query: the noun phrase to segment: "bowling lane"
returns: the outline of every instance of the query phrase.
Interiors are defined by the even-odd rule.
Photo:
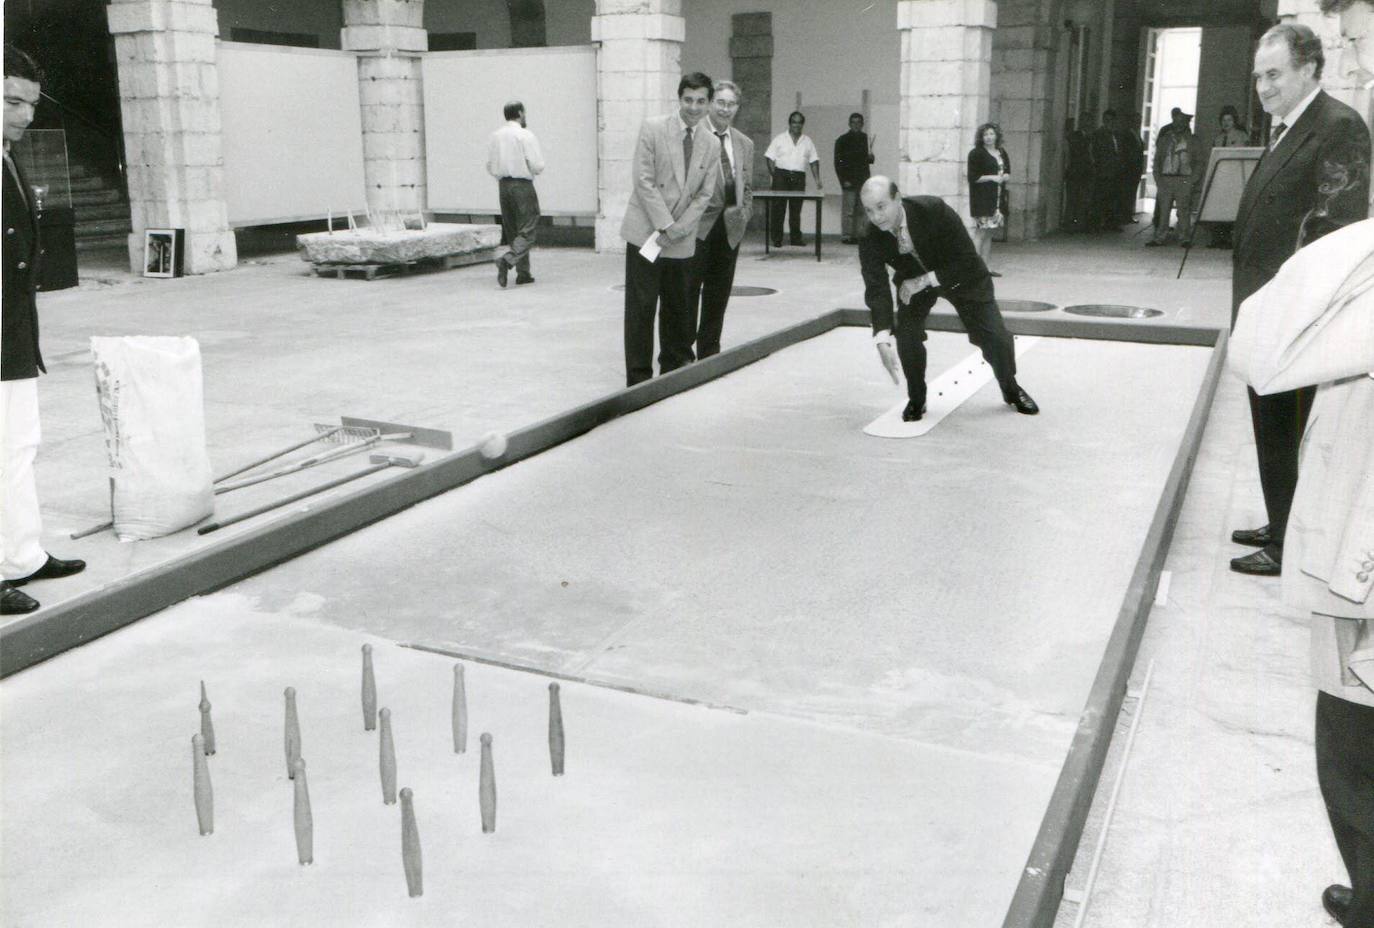
[[[1015,415],[990,383],[926,437],[899,442],[864,436],[860,429],[901,396],[885,378],[864,330],[844,328],[791,347],[734,374],[621,419],[237,585],[258,606],[411,643],[702,701],[859,729],[1059,769],[1209,359],[1207,349],[1046,338],[1023,356],[1020,379],[1044,409],[1034,418]],[[972,350],[959,334],[931,335],[931,377]]]

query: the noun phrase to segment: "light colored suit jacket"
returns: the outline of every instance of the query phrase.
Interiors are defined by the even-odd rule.
[[[1374,706],[1374,503],[1374,220],[1364,220],[1322,237],[1287,260],[1273,280],[1243,303],[1229,350],[1230,365],[1262,394],[1320,384],[1301,446],[1299,481],[1289,520],[1283,562],[1284,600],[1313,612],[1313,663],[1319,688],[1347,700]],[[1362,627],[1350,619],[1366,619]]]
[[[641,125],[632,165],[633,185],[620,233],[629,245],[638,248],[660,229],[665,229],[670,242],[660,252],[663,258],[692,258],[699,222],[717,187],[719,151],[719,141],[703,126],[694,135],[691,165],[685,165],[677,114],[647,118]]]
[[[724,182],[718,177],[717,189],[701,218],[697,235],[698,239],[704,240],[720,215],[724,210],[727,239],[732,248],[738,248],[744,236],[753,207],[752,168],[755,148],[753,140],[732,126],[728,131],[733,148],[735,182],[737,205],[727,209],[724,204]]]

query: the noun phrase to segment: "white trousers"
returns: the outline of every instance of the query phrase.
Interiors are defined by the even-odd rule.
[[[34,463],[41,437],[36,377],[20,380],[0,381],[0,489],[0,578],[9,579],[26,577],[42,567],[48,557],[41,544],[42,526],[34,472]]]

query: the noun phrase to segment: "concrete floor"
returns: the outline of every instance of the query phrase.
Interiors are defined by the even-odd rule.
[[[485,267],[371,283],[313,279],[293,256],[269,258],[208,279],[135,280],[112,268],[96,271],[79,289],[45,296],[40,305],[51,373],[40,386],[46,436],[38,471],[53,551],[93,561],[87,576],[31,588],[51,602],[193,549],[200,542],[182,537],[122,546],[106,535],[79,543],[62,540],[66,531],[107,517],[103,451],[85,344],[93,334],[190,334],[202,340],[211,449],[217,470],[300,436],[310,422],[349,414],[451,429],[460,448],[490,429],[510,429],[613,390],[622,383],[617,284],[623,260],[570,249],[536,252],[536,287],[500,291]],[[1311,758],[1311,690],[1306,679],[1305,632],[1277,603],[1277,586],[1226,572],[1229,529],[1262,521],[1241,385],[1224,380],[1168,566],[1175,576],[1168,605],[1157,610],[1142,655],[1159,661],[1135,751],[1106,772],[1102,794],[1119,768],[1128,776],[1088,913],[1090,925],[1322,924],[1319,889],[1342,877],[1317,796]],[[1171,321],[1207,326],[1224,325],[1229,308],[1229,253],[1195,251],[1182,281],[1174,280],[1181,251],[1143,248],[1144,235],[1061,238],[1031,245],[995,246],[999,296],[1067,303],[1093,301],[1155,306]],[[862,306],[856,259],[835,245],[819,265],[800,248],[763,260],[761,245],[750,244],[742,257],[737,283],[776,287],[777,296],[735,300],[726,326],[729,344],[838,306]]]

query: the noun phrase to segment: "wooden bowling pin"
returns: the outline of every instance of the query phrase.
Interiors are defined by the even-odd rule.
[[[193,772],[193,785],[194,801],[200,834],[203,836],[213,834],[213,793],[202,734],[197,734],[192,736]]]
[[[548,737],[552,771],[552,776],[562,776],[564,772],[564,732],[560,698],[560,685],[556,682],[550,682],[549,687],[549,710]]]
[[[466,752],[467,731],[468,725],[464,669],[462,663],[454,663],[454,678],[452,704],[452,731],[454,752],[461,754]]]
[[[297,757],[294,761],[292,775],[294,782],[294,826],[299,864],[304,865],[313,864],[313,820],[307,782],[304,758]]]
[[[391,721],[391,714],[389,708],[381,708],[380,713],[379,768],[384,804],[395,804],[397,800],[396,782],[397,778],[395,752]]]
[[[402,833],[402,851],[403,865],[409,894],[411,898],[423,895],[422,863],[421,850],[417,824],[414,810],[412,790],[408,787],[400,790]]]
[[[372,656],[372,644],[363,644],[362,649],[362,681],[361,696],[364,731],[373,731],[376,727],[377,701],[375,679]]]
[[[216,751],[214,728],[210,713],[211,705],[207,697],[205,683],[200,680],[200,692],[201,696],[199,704],[201,734],[204,745],[205,755],[214,755]]]
[[[494,833],[496,825],[496,790],[492,752],[492,734],[484,733],[480,736],[481,752],[479,783],[479,801],[483,833]]]
[[[285,692],[285,714],[284,741],[285,755],[288,777],[294,779],[295,771],[295,761],[301,757],[301,736],[296,701],[296,692],[293,687],[286,687]]]

